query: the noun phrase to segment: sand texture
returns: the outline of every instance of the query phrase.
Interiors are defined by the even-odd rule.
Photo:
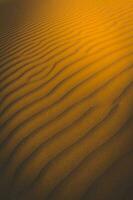
[[[26,1],[18,0],[12,0],[0,3],[0,120],[0,200],[133,200],[133,83],[133,0],[51,0],[47,1],[43,0]]]

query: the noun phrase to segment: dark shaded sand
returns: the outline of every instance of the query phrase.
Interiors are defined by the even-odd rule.
[[[133,200],[133,122],[132,118],[133,110],[133,1],[129,0],[76,0],[56,0],[46,1],[36,0],[32,1],[13,0],[0,4],[0,21],[1,25],[0,34],[0,135],[0,200],[122,200]]]

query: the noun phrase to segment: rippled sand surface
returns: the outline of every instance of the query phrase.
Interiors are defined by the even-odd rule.
[[[0,34],[0,200],[133,200],[133,121],[132,119],[133,111],[133,1],[129,0],[71,0],[31,1],[14,0],[0,4],[0,21],[1,25]]]

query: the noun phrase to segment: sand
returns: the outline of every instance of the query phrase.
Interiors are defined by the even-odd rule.
[[[0,34],[0,126],[0,200],[107,200],[133,200],[133,195],[133,122],[132,118],[133,112],[133,4],[132,0],[76,0],[26,1],[13,0],[0,4],[1,27]]]

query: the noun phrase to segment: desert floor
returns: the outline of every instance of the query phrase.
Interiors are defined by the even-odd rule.
[[[0,3],[0,118],[0,200],[133,200],[133,119],[132,121],[133,110],[133,0],[57,0],[41,1],[12,0]]]

